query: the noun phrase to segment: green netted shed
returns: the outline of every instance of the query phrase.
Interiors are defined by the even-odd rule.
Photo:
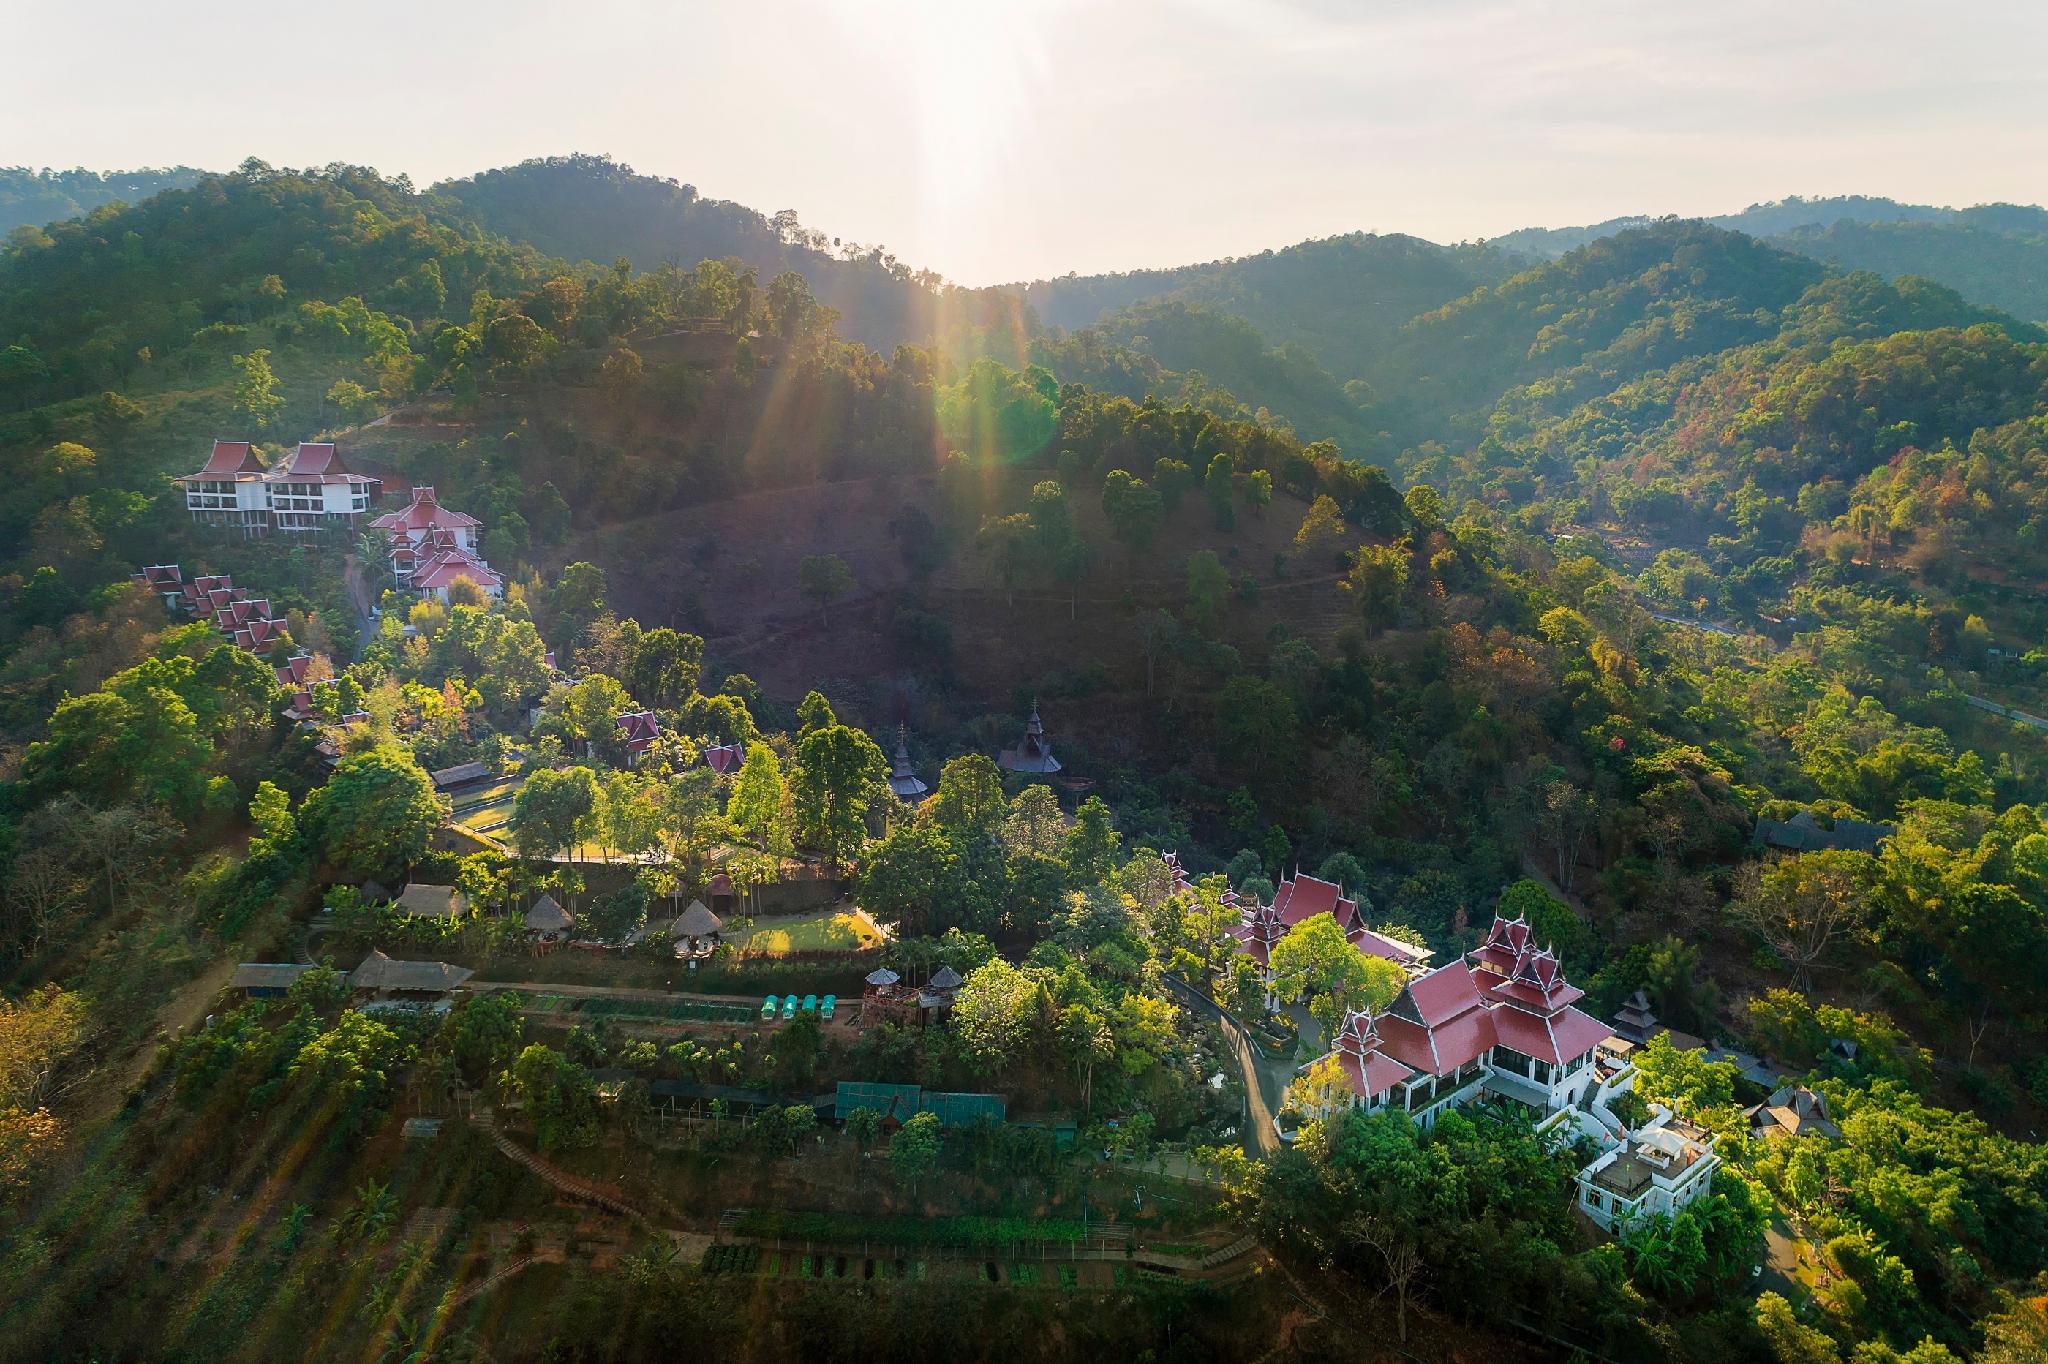
[[[971,1126],[982,1121],[1000,1123],[1006,1120],[1006,1101],[1002,1096],[990,1094],[925,1091],[918,1085],[844,1080],[837,1085],[834,1108],[834,1120],[843,1121],[855,1110],[871,1109],[900,1123],[921,1112],[933,1112],[945,1127]]]

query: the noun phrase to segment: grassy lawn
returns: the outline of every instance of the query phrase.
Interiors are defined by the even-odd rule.
[[[511,775],[482,786],[466,790],[452,798],[454,807],[458,813],[466,813],[475,807],[502,803],[508,807],[524,783],[524,776]]]
[[[502,825],[509,820],[514,805],[510,799],[498,803],[466,809],[455,814],[453,821],[457,826],[474,831],[487,830]]]
[[[772,956],[807,951],[858,950],[879,944],[880,938],[865,921],[849,913],[832,913],[811,918],[781,922],[757,924],[754,932],[740,943],[742,951]]]

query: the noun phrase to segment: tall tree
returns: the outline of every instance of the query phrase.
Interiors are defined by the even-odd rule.
[[[797,838],[803,844],[824,854],[834,867],[859,849],[866,836],[864,820],[873,793],[888,771],[888,762],[868,734],[850,727],[834,724],[808,732],[797,744],[795,773],[790,785]]]
[[[831,603],[851,592],[855,585],[853,575],[844,560],[836,554],[807,555],[799,565],[798,586],[803,596],[819,606],[821,624],[829,624],[828,609]]]
[[[310,793],[301,808],[300,824],[311,836],[323,859],[352,880],[387,874],[412,863],[425,853],[432,835],[446,816],[445,805],[426,773],[407,750],[390,742],[344,756],[327,783]]]

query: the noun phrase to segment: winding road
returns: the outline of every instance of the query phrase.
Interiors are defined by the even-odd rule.
[[[1263,1157],[1278,1153],[1282,1148],[1275,1124],[1275,1115],[1284,1102],[1284,1091],[1296,1068],[1291,1061],[1271,1061],[1260,1058],[1244,1025],[1233,1014],[1179,980],[1168,977],[1170,985],[1185,1003],[1217,1021],[1224,1037],[1237,1059],[1246,1097],[1247,1129],[1242,1140],[1248,1155]]]

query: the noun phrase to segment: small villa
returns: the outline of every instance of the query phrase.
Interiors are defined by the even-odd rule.
[[[630,761],[638,762],[654,744],[661,734],[660,724],[654,710],[644,710],[615,716],[615,723]]]
[[[1679,1119],[1659,1105],[1649,1121],[1626,1136],[1581,1171],[1577,1179],[1579,1209],[1601,1229],[1613,1232],[1640,1215],[1673,1214],[1710,1191],[1713,1172],[1720,1162],[1713,1132]]]

